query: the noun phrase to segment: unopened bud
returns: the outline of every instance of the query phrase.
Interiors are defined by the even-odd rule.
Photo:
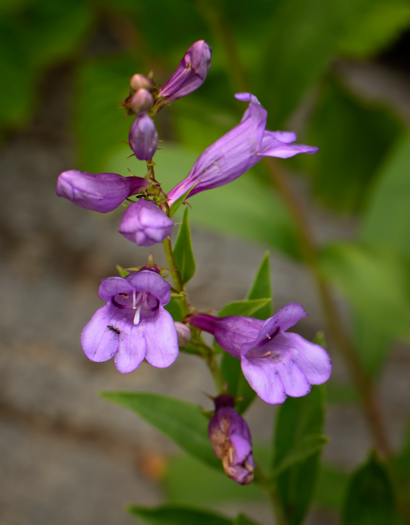
[[[136,91],[140,89],[145,89],[149,91],[154,87],[154,85],[153,81],[149,78],[143,75],[139,74],[135,74],[131,77],[130,82],[130,86],[132,90]]]
[[[137,117],[131,127],[129,134],[129,144],[135,155],[140,160],[152,160],[154,154],[157,148],[158,142],[158,135],[156,131],[154,123],[150,117],[144,114]]]
[[[247,422],[234,410],[234,399],[228,395],[220,395],[214,400],[215,404],[215,414],[211,419],[209,423],[208,432],[209,438],[215,454],[222,462],[224,470],[227,476],[236,482],[243,485],[250,484],[253,480],[254,463],[252,452],[252,443],[251,436]]]
[[[140,88],[132,95],[129,101],[129,105],[134,113],[139,114],[147,113],[154,105],[154,98],[152,94],[148,91],[146,89]]]

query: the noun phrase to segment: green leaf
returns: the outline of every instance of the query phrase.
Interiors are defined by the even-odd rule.
[[[176,265],[180,273],[183,283],[186,284],[194,275],[196,266],[192,248],[190,228],[188,218],[188,207],[186,207],[184,211],[183,218],[173,252]]]
[[[182,322],[183,318],[179,304],[179,299],[171,297],[171,301],[165,306],[165,309],[170,313],[174,320],[175,321]]]
[[[234,519],[233,524],[234,525],[258,525],[257,522],[254,521],[249,519],[246,515],[242,514],[240,514]]]
[[[130,409],[137,413],[140,417],[165,434],[184,450],[208,464],[221,469],[220,462],[215,456],[208,438],[208,421],[198,406],[169,397],[151,393],[135,392],[104,392],[100,395],[105,399]]]
[[[301,523],[307,511],[313,495],[319,462],[320,448],[324,443],[322,436],[324,421],[324,386],[313,386],[309,395],[299,398],[288,398],[279,410],[276,422],[276,429],[274,439],[274,452],[273,473],[288,463],[292,465],[277,476],[276,481],[278,493],[286,516],[290,525],[297,525]],[[303,446],[306,446],[306,455],[303,455]],[[299,461],[296,464],[293,460]]]
[[[315,194],[330,208],[340,211],[356,211],[363,205],[369,186],[372,182],[378,168],[403,128],[399,121],[380,106],[365,104],[350,93],[339,82],[329,77],[322,85],[319,101],[311,119],[306,143],[320,146],[320,152],[313,156],[300,156],[297,161],[308,167],[313,180]]]
[[[321,253],[321,266],[324,273],[343,293],[359,316],[385,334],[392,336],[410,338],[410,300],[409,261],[390,251],[374,246],[346,244],[341,243],[326,246]]]
[[[271,298],[265,298],[261,299],[256,299],[237,301],[232,302],[226,305],[218,312],[218,316],[220,317],[236,315],[239,316],[252,316],[257,317],[261,310],[264,310],[271,302]]]
[[[136,506],[131,506],[127,509],[131,515],[142,520],[149,525],[232,525],[232,521],[220,515],[199,509],[168,505],[155,508],[151,508]]]
[[[372,454],[366,464],[359,468],[353,475],[350,482],[342,515],[342,525],[395,525],[397,522],[397,516],[395,508],[394,494],[391,482],[385,465],[373,454]]]
[[[128,146],[123,146],[122,141],[128,141],[129,130],[133,119],[124,117],[124,110],[118,105],[129,95],[129,79],[138,69],[138,64],[133,57],[125,55],[118,55],[114,57],[93,59],[86,62],[80,67],[77,74],[76,113],[75,125],[77,134],[79,165],[87,167],[87,171],[96,173],[104,171],[107,162],[111,156],[120,150],[124,158],[121,162],[116,162],[111,172],[128,175],[128,166],[132,173],[137,165],[143,176],[146,172],[146,166],[144,162],[136,161],[135,157],[127,159],[132,153]]]
[[[264,257],[258,270],[250,290],[249,291],[247,297],[248,300],[266,298],[272,299],[272,295],[270,275],[269,252],[266,252]],[[263,320],[265,320],[272,316],[272,302],[271,302],[261,309],[255,314],[253,316]]]
[[[282,461],[279,461],[272,474],[273,478],[277,476],[287,469],[298,463],[302,462],[320,450],[329,440],[326,436],[310,434],[304,436],[294,444],[293,448],[283,457]]]
[[[391,42],[397,39],[402,31],[408,27],[410,20],[410,5],[408,0],[373,0],[356,18],[352,27],[342,40],[339,46],[339,51],[352,57],[362,59],[379,52]]]
[[[381,168],[378,179],[375,183],[363,217],[361,239],[366,242],[373,242],[397,250],[410,258],[410,209],[408,197],[410,193],[410,179],[409,175],[410,155],[410,132],[397,145],[387,161]]]
[[[168,463],[162,483],[168,502],[179,505],[216,505],[224,502],[245,501],[267,501],[266,495],[256,483],[244,487],[230,480],[223,471],[212,468],[191,456],[184,454],[171,458]],[[254,456],[260,461],[258,447],[253,447]]]
[[[349,477],[346,472],[332,465],[322,464],[319,472],[313,500],[316,505],[322,508],[340,511],[343,503],[344,494],[346,493]]]

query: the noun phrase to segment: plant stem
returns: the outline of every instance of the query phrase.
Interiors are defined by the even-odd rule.
[[[276,486],[272,484],[260,466],[256,462],[254,471],[255,475],[255,481],[258,482],[262,489],[263,489],[268,493],[277,525],[289,525],[289,522],[287,518],[281,501],[277,492]]]

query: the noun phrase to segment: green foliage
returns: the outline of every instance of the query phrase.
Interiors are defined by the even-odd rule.
[[[98,58],[84,62],[78,70],[77,75],[76,118],[75,124],[78,140],[78,161],[80,166],[86,166],[88,172],[96,172],[103,171],[112,154],[116,152],[122,145],[122,141],[127,141],[132,119],[124,117],[125,110],[119,106],[129,94],[128,80],[138,69],[138,65],[132,57],[125,55],[118,55],[110,58]],[[126,157],[130,156],[132,152],[129,148],[122,148]],[[145,163],[139,163],[142,170],[145,175]],[[119,173],[119,167],[115,166],[112,172]],[[128,170],[124,169],[122,174],[126,175]]]
[[[149,525],[228,525],[232,525],[232,521],[220,515],[204,510],[168,505],[155,508],[149,508],[137,506],[131,506],[127,509],[131,515],[142,520]]]
[[[235,519],[233,523],[233,525],[258,525],[257,522],[254,521],[249,519],[248,517],[243,514],[239,514]]]
[[[361,237],[363,241],[376,243],[398,251],[410,258],[410,208],[409,204],[410,184],[409,170],[410,162],[410,132],[400,141],[389,156],[388,161],[382,166],[377,179],[370,194],[363,218],[361,230]]]
[[[102,397],[112,402],[128,408],[137,413],[140,417],[165,434],[184,450],[210,465],[221,469],[220,462],[215,456],[208,439],[208,422],[198,406],[169,397],[151,393],[135,392],[102,392]]]
[[[340,511],[347,488],[349,477],[347,473],[339,468],[322,463],[320,468],[313,498],[313,501],[316,506],[327,509]]]
[[[342,525],[393,525],[397,524],[397,516],[395,508],[394,495],[393,490],[386,467],[373,453],[366,463],[355,472],[351,479],[342,515]]]
[[[366,193],[376,171],[402,128],[394,117],[380,107],[365,106],[358,99],[348,92],[334,79],[328,79],[322,87],[318,103],[309,124],[308,143],[320,146],[319,153],[311,157],[301,156],[298,160],[310,170],[314,185],[315,194],[328,206],[337,211],[355,211],[363,205]]]
[[[349,31],[341,41],[339,47],[339,52],[349,56],[362,59],[375,54],[387,46],[390,42],[398,37],[401,31],[405,30],[408,26],[410,22],[410,3],[406,0],[373,0],[373,2],[363,6],[362,11],[357,14]]]
[[[188,207],[185,207],[181,226],[180,227],[178,235],[173,251],[175,262],[180,273],[183,284],[186,284],[193,276],[196,268],[194,255],[192,249],[191,236],[188,218]]]
[[[322,436],[324,421],[324,386],[314,386],[307,396],[299,398],[288,398],[279,410],[276,422],[276,428],[273,445],[274,449],[273,474],[277,473],[276,482],[279,497],[285,514],[290,525],[297,525],[301,523],[307,511],[313,496],[316,478],[318,470],[320,451],[327,439]]]
[[[327,277],[342,291],[358,315],[387,335],[410,338],[410,300],[409,261],[387,250],[383,250],[376,246],[345,244],[341,243],[327,246],[321,253],[321,259],[322,269]]]
[[[28,119],[34,108],[37,85],[44,71],[48,67],[73,55],[79,47],[90,24],[90,14],[87,3],[80,0],[61,0],[57,2],[50,0],[43,0],[39,2],[20,2],[20,5],[10,3],[8,10],[3,4],[0,10],[0,68],[3,80],[0,84],[0,122],[2,126],[14,126],[22,123]]]
[[[167,501],[173,504],[182,505],[205,505],[217,505],[223,502],[248,501],[267,501],[266,496],[255,483],[245,487],[235,483],[225,475],[223,471],[212,468],[191,456],[185,455],[180,455],[171,458],[167,465],[166,472],[162,482],[166,495]],[[260,453],[257,447],[254,447],[254,454],[261,462]]]

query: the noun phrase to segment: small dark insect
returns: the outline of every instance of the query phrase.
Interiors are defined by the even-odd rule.
[[[107,328],[119,335],[121,333],[119,329],[116,327],[111,325],[107,325]]]

